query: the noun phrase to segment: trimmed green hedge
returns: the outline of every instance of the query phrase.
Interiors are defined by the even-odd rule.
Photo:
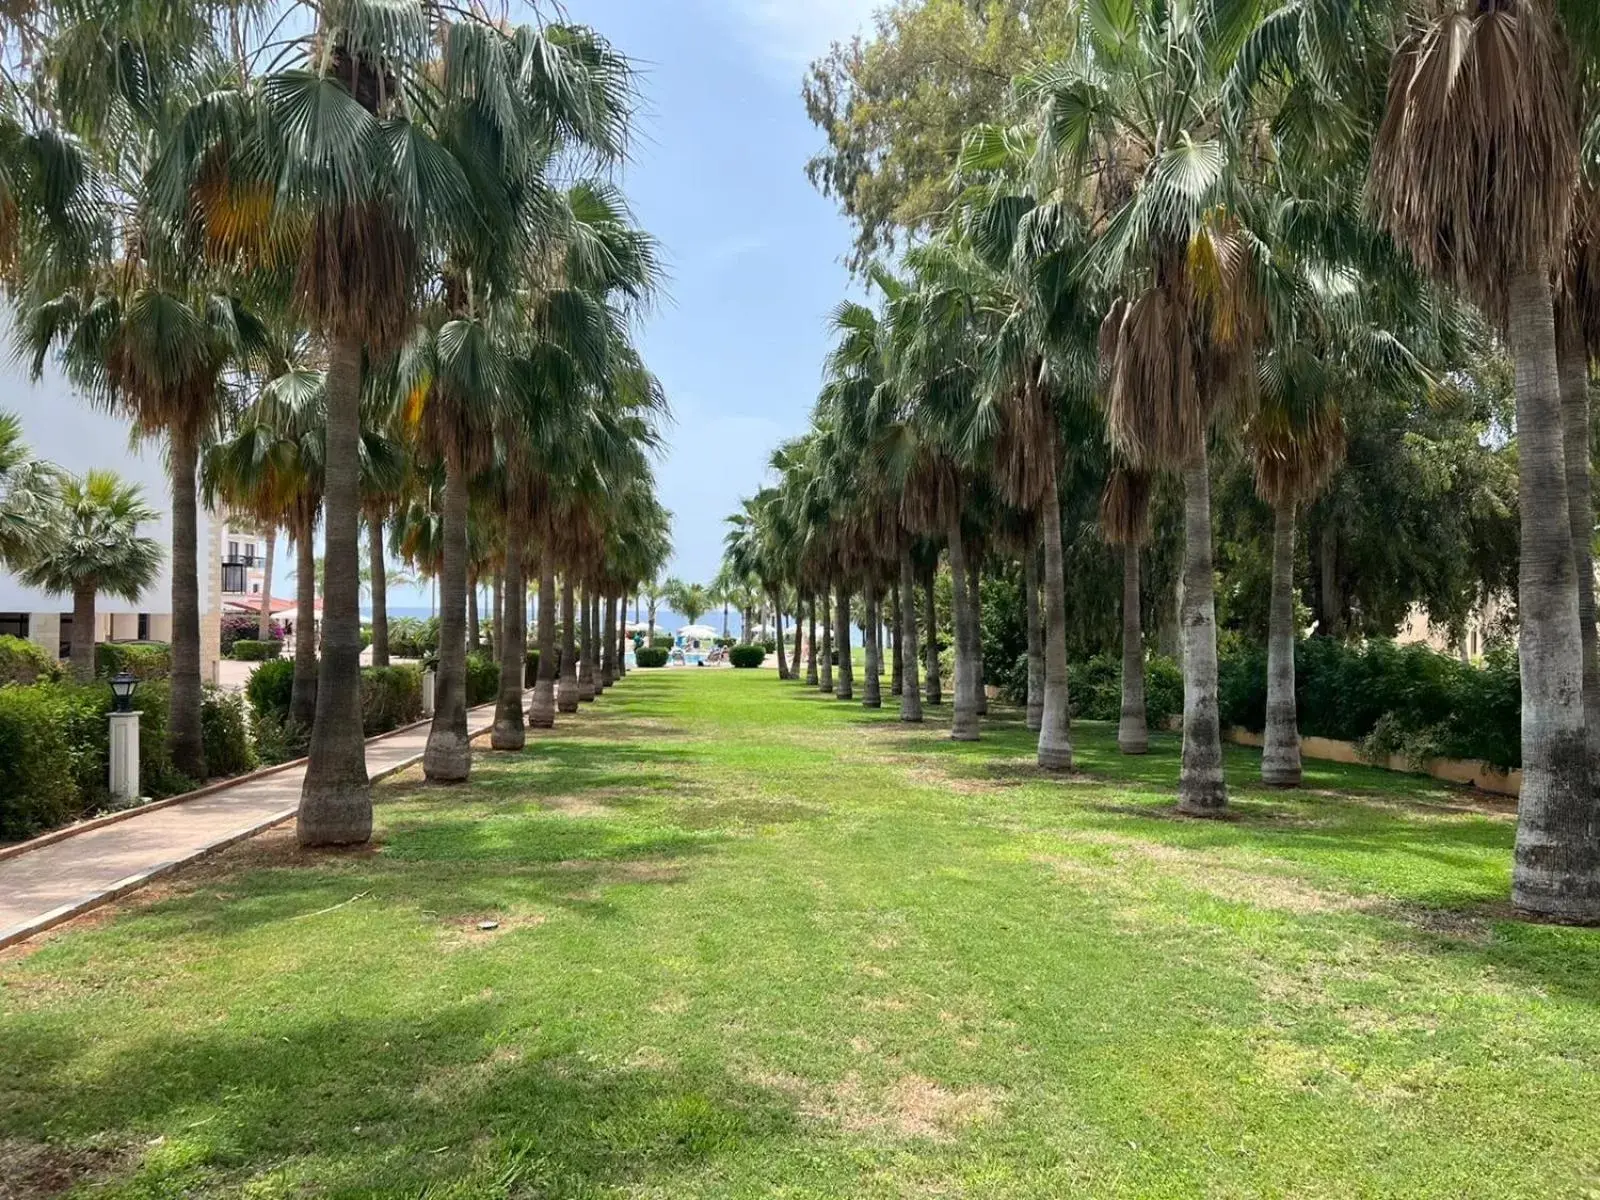
[[[57,679],[60,674],[60,665],[53,654],[41,646],[28,640],[9,636],[0,636],[0,686],[13,683],[25,685]]]
[[[1074,718],[1118,722],[1121,714],[1121,656],[1107,653],[1071,665],[1069,680],[1071,711]],[[1181,715],[1183,707],[1183,683],[1181,669],[1175,660],[1152,654],[1147,660],[1145,669],[1146,719],[1150,729],[1161,729],[1171,717]]]
[[[674,644],[674,639],[671,635],[657,634],[651,639],[650,648],[655,649],[671,650]]]
[[[109,642],[96,645],[96,675],[101,678],[110,678],[126,671],[142,681],[166,678],[171,675],[171,649],[169,644],[157,642]]]
[[[1387,640],[1373,640],[1359,647],[1324,638],[1310,638],[1296,645],[1296,696],[1300,733],[1359,743],[1375,759],[1393,754],[1418,763],[1435,756],[1481,761],[1500,768],[1520,767],[1520,676],[1514,649],[1492,651],[1481,668],[1418,644],[1402,646]],[[1267,655],[1264,648],[1250,647],[1224,656],[1219,665],[1219,704],[1222,723],[1260,733],[1265,724]]]
[[[474,651],[466,656],[466,701],[468,708],[495,701],[499,691],[500,669],[498,660],[484,652]]]
[[[241,638],[235,641],[232,648],[232,658],[237,661],[263,661],[280,658],[284,643],[280,640],[269,640],[265,641]]]
[[[734,668],[747,669],[761,667],[767,652],[762,645],[734,646],[729,653],[729,660]]]
[[[257,718],[286,719],[290,708],[295,665],[292,660],[278,659],[264,662],[253,671],[246,684],[245,693]]]
[[[665,666],[668,659],[668,649],[656,647],[642,647],[635,652],[636,666],[643,668],[656,668]]]

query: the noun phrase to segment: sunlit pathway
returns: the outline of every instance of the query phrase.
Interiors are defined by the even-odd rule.
[[[304,765],[298,765],[75,834],[0,860],[0,947],[9,945],[126,892],[189,861],[258,832],[295,814],[304,777]],[[402,769],[421,758],[429,728],[423,724],[369,741],[366,752],[369,775],[376,778]],[[475,736],[493,725],[493,703],[468,711],[469,728]]]

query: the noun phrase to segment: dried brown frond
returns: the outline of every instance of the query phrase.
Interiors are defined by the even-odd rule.
[[[1575,321],[1591,359],[1600,356],[1600,193],[1586,181],[1579,184],[1575,197],[1561,290],[1557,298],[1558,328],[1569,319]]]
[[[1150,474],[1117,464],[1110,472],[1100,502],[1100,525],[1103,537],[1110,544],[1124,546],[1141,546],[1148,540],[1151,484]]]
[[[1431,274],[1462,289],[1503,322],[1508,281],[1519,272],[1547,267],[1566,244],[1578,171],[1578,148],[1568,64],[1546,0],[1474,0],[1467,11],[1456,8],[1416,31],[1399,47],[1391,66],[1387,109],[1374,145],[1369,195],[1379,223]]]
[[[1190,460],[1200,448],[1209,415],[1202,407],[1198,384],[1196,359],[1186,308],[1169,288],[1152,287],[1132,302],[1114,307],[1102,332],[1102,344],[1111,346],[1107,392],[1107,422],[1113,446],[1134,467],[1146,470],[1180,465]]]
[[[1001,409],[1000,426],[996,444],[996,475],[999,491],[1008,503],[1023,509],[1032,509],[1042,502],[1045,492],[1055,482],[1050,460],[1056,453],[1056,430],[1045,392],[1031,379],[1026,385],[1017,389]]]
[[[316,328],[330,338],[359,338],[373,354],[395,349],[408,331],[413,315],[413,267],[416,257],[414,238],[381,202],[316,214],[296,276],[296,292],[302,312]]]
[[[1254,415],[1246,432],[1252,456],[1257,491],[1263,500],[1275,506],[1287,502],[1304,502],[1320,491],[1343,460],[1346,447],[1345,428],[1340,410],[1330,405],[1300,419],[1291,418],[1279,408],[1266,408]]]

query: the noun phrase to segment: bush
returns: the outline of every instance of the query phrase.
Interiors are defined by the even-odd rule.
[[[69,745],[55,688],[49,685],[0,688],[0,840],[20,840],[78,817],[82,809]]]
[[[437,618],[431,618],[426,621],[414,618],[392,618],[389,622],[389,652],[394,657],[419,660],[424,659],[437,651],[439,639]]]
[[[96,677],[107,678],[126,672],[141,680],[163,679],[171,675],[171,648],[167,643],[153,642],[106,642],[96,646]]]
[[[1416,761],[1435,756],[1479,760],[1500,768],[1520,766],[1520,682],[1515,651],[1508,649],[1493,651],[1483,667],[1472,666],[1419,644],[1400,646],[1382,639],[1354,647],[1331,639],[1312,638],[1296,645],[1296,702],[1301,734],[1360,743],[1368,754],[1377,759],[1391,753]],[[1266,651],[1259,647],[1245,647],[1219,662],[1219,705],[1222,723],[1260,733],[1266,722]]]
[[[729,653],[729,660],[734,668],[748,669],[760,667],[766,656],[767,651],[760,645],[734,646]]]
[[[1112,722],[1119,721],[1121,712],[1121,654],[1104,653],[1072,665],[1070,679],[1071,706],[1074,717]],[[1181,670],[1174,660],[1152,654],[1147,660],[1145,670],[1146,718],[1150,729],[1161,729],[1172,716],[1182,714],[1183,688]]]
[[[283,641],[284,633],[281,625],[275,621],[269,621],[269,635],[267,639],[258,639],[259,629],[259,617],[247,614],[227,614],[222,617],[221,626],[221,652],[226,657],[234,657],[234,648],[239,641],[253,639]]]
[[[468,708],[494,701],[499,692],[500,670],[498,661],[486,653],[474,651],[468,654],[466,660],[466,701]]]
[[[643,668],[656,668],[665,666],[668,659],[668,649],[657,647],[642,647],[635,652],[636,666]]]
[[[766,654],[775,654],[777,647],[775,639],[766,639],[758,645]]]
[[[253,712],[258,720],[265,719],[285,721],[289,713],[294,679],[294,664],[292,660],[278,659],[264,662],[253,671],[246,685],[245,692]]]
[[[671,635],[661,634],[657,634],[650,640],[650,648],[670,651],[673,647],[674,643],[674,639]]]
[[[207,772],[213,778],[239,775],[255,769],[259,764],[248,726],[244,698],[236,693],[226,693],[214,688],[207,688],[203,697],[201,715],[203,741]]]
[[[280,640],[261,641],[252,639],[239,639],[234,642],[232,649],[232,657],[237,661],[263,661],[280,658],[284,643]]]
[[[59,677],[60,667],[56,657],[43,647],[25,639],[0,635],[0,685],[13,684],[30,685],[40,681],[51,681]]]
[[[731,637],[718,637],[713,640],[714,647],[728,648],[738,644],[738,639]]]
[[[362,671],[361,694],[364,735],[370,737],[385,733],[418,720],[422,713],[422,671],[416,666],[368,667]]]

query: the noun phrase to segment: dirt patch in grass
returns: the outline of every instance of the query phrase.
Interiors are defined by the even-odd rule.
[[[854,1132],[886,1132],[898,1137],[945,1141],[996,1113],[1004,1093],[989,1087],[954,1089],[917,1074],[905,1075],[882,1087],[869,1084],[853,1071],[832,1085],[820,1085],[787,1073],[764,1073],[754,1076],[754,1082],[790,1097],[803,1115]]]
[[[441,948],[447,952],[485,946],[512,930],[524,928],[535,928],[545,923],[546,917],[541,913],[511,915],[499,913],[484,913],[465,917],[449,919],[441,928]],[[493,928],[479,928],[485,924],[491,924]]]
[[[68,1147],[8,1138],[0,1140],[0,1200],[45,1200],[63,1195],[80,1184],[92,1182],[117,1173],[133,1157],[127,1149],[86,1146]]]

